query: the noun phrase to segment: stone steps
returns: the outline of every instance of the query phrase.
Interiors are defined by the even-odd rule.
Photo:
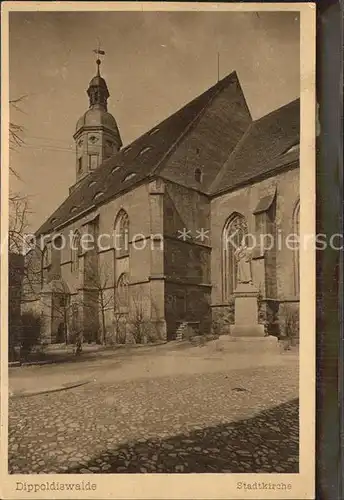
[[[184,333],[188,326],[188,323],[186,322],[184,322],[180,324],[176,331],[175,341],[176,340],[178,341],[183,340],[184,336]]]

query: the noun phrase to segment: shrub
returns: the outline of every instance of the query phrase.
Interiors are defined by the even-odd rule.
[[[159,329],[158,324],[151,321],[147,321],[144,326],[144,333],[145,339],[147,343],[153,343],[158,341],[161,340],[161,337]]]
[[[135,318],[130,325],[130,332],[136,344],[145,343],[153,343],[159,340],[160,338],[159,330],[156,324],[150,320],[141,318],[142,319]]]
[[[115,330],[115,342],[118,344],[125,344],[126,342],[126,333],[125,324],[118,324]]]
[[[211,326],[211,335],[217,337],[221,335],[223,328],[223,326],[219,320],[213,320]]]
[[[20,357],[26,359],[30,352],[32,351],[33,347],[37,346],[40,342],[42,334],[42,328],[43,324],[41,316],[36,313],[32,312],[26,312],[21,314],[20,346]]]

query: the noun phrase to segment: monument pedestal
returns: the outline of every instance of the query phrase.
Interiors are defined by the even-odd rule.
[[[258,297],[259,291],[252,283],[240,283],[234,292],[235,302],[235,322],[231,329],[231,335],[235,337],[265,337],[264,325],[258,324]]]
[[[214,342],[215,351],[228,351],[240,354],[251,354],[255,356],[260,355],[271,355],[280,354],[281,352],[277,337],[271,336],[248,336],[250,337],[241,336],[223,335]]]

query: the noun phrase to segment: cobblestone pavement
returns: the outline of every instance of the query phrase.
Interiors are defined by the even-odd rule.
[[[9,473],[117,473],[134,472],[138,473],[163,472],[281,472],[298,473],[298,367],[290,365],[208,373],[142,379],[112,383],[92,383],[78,388],[56,393],[11,399],[9,403]]]

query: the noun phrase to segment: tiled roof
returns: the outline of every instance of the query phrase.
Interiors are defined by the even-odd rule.
[[[298,159],[298,152],[288,152],[295,144],[299,143],[300,137],[300,105],[299,98],[252,123],[222,168],[210,189],[209,194],[214,195],[233,188],[260,175],[265,174],[282,164],[291,159],[293,154]]]
[[[237,79],[237,74],[233,72],[168,118],[103,163],[99,168],[80,182],[67,198],[39,229],[36,234],[38,235],[52,232],[55,228],[65,223],[70,219],[76,217],[91,207],[102,204],[134,186],[148,177],[153,176],[162,162],[172,151],[201,115],[204,110],[216,95]]]
[[[80,182],[65,200],[37,231],[37,235],[48,233],[72,219],[76,219],[86,212],[133,188],[138,184],[156,176],[160,176],[201,191],[210,196],[214,196],[259,176],[268,173],[278,166],[298,158],[298,151],[287,152],[299,141],[299,100],[294,101],[254,122],[251,118],[235,72],[233,72],[168,118],[103,163],[100,167]],[[199,186],[195,184],[193,170],[197,164],[203,164],[205,182]],[[192,133],[198,124],[200,129],[197,134]],[[187,162],[179,160],[186,155]],[[200,139],[204,147],[198,148]]]

